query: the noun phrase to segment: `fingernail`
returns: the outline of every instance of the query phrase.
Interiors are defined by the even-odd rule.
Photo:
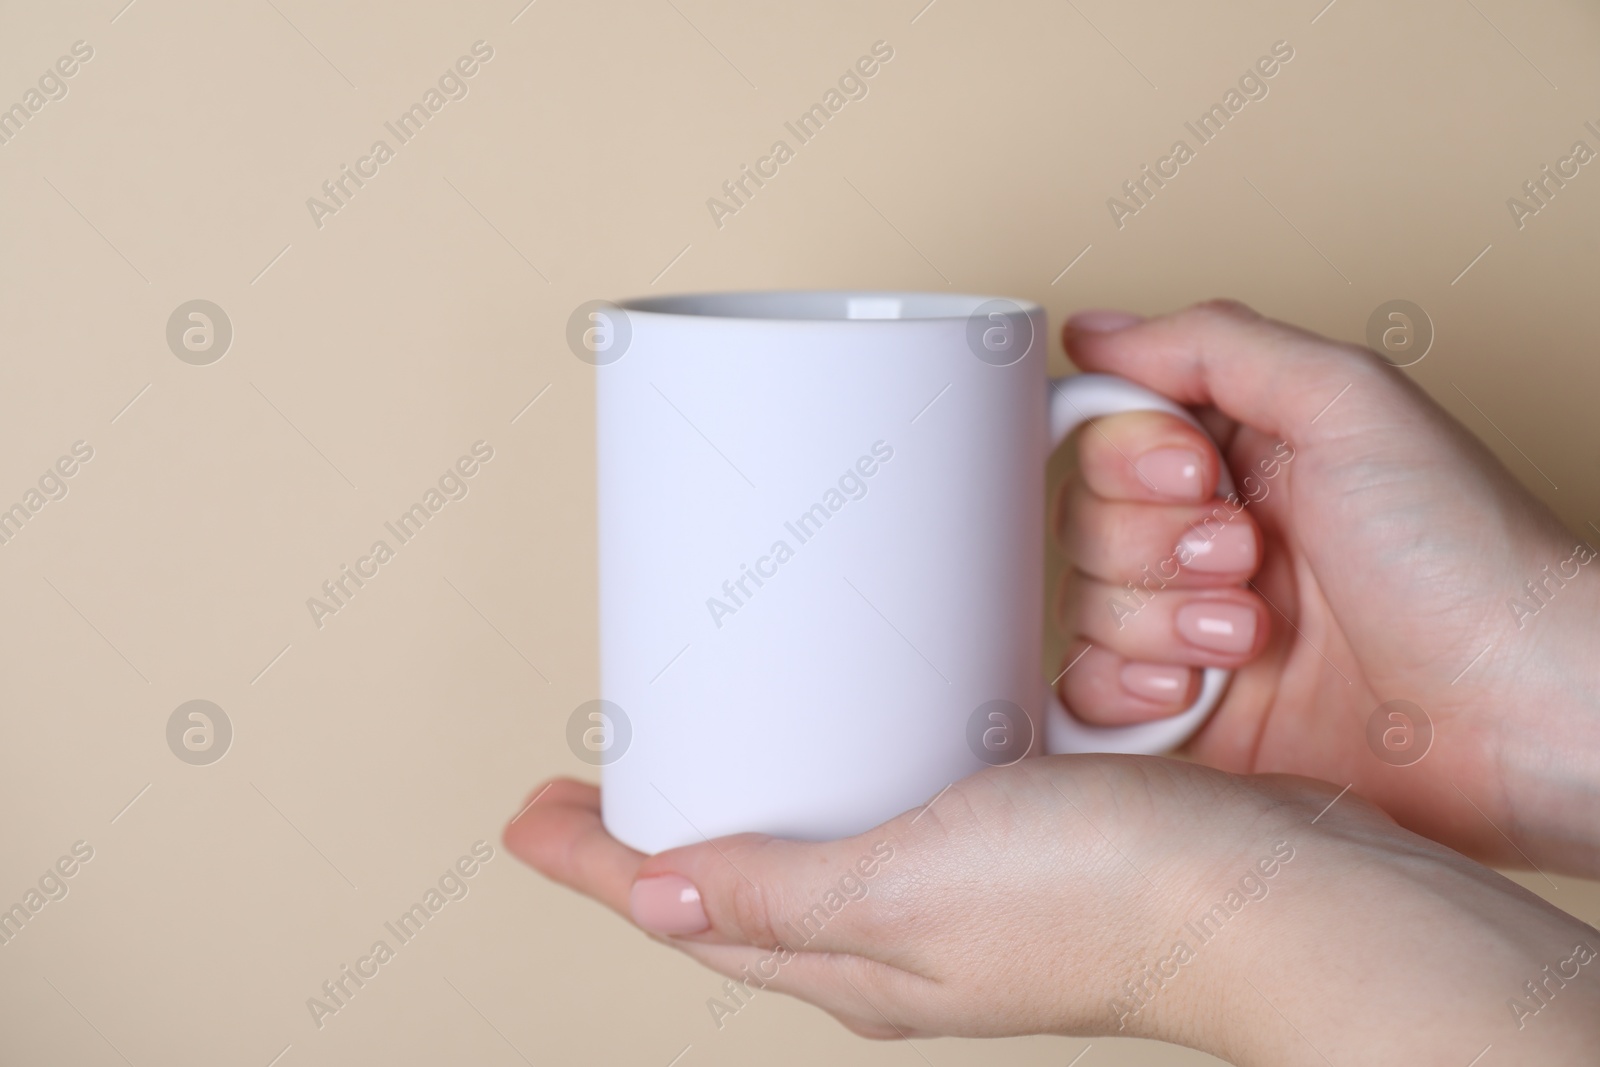
[[[1123,329],[1143,321],[1142,316],[1129,312],[1105,309],[1096,309],[1078,312],[1067,319],[1068,328],[1075,331],[1098,333],[1108,333]]]
[[[1143,480],[1160,494],[1177,500],[1198,501],[1202,499],[1203,489],[1200,460],[1193,452],[1179,448],[1159,448],[1143,454],[1133,465]]]
[[[1176,628],[1187,641],[1200,648],[1222,653],[1237,655],[1249,651],[1254,642],[1257,619],[1253,610],[1237,604],[1209,601],[1200,601],[1185,605],[1176,612]]]
[[[689,880],[678,875],[663,875],[640,879],[633,884],[630,895],[630,911],[636,924],[649,932],[665,935],[681,935],[701,932],[709,928],[710,924],[703,908],[699,892]]]
[[[1143,663],[1128,663],[1120,670],[1120,679],[1123,687],[1133,695],[1163,704],[1175,704],[1186,694],[1190,680],[1189,668],[1184,667]]]
[[[1255,561],[1256,536],[1253,527],[1246,522],[1229,522],[1214,530],[1208,530],[1204,527],[1193,528],[1186,533],[1177,546],[1177,557],[1181,566],[1187,571],[1211,574],[1231,574],[1248,573]]]

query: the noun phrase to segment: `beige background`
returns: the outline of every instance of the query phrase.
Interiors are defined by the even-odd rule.
[[[1600,256],[1600,166],[1588,168],[1519,231],[1504,202],[1600,119],[1600,14],[1582,0],[1278,3],[977,3],[967,0],[739,4],[728,0],[493,0],[430,6],[269,0],[101,0],[0,8],[0,105],[15,102],[79,39],[95,55],[0,153],[1,501],[8,506],[80,438],[95,456],[0,552],[1,901],[9,905],[80,838],[95,856],[0,954],[0,1060],[17,1064],[666,1063],[1067,1063],[1088,1041],[866,1043],[804,1005],[769,996],[715,1031],[704,1006],[721,981],[498,853],[498,830],[542,776],[586,772],[564,744],[565,719],[596,687],[592,372],[565,348],[566,318],[580,301],[652,291],[795,286],[958,289],[1034,298],[1059,318],[1087,305],[1154,311],[1223,293],[1341,338],[1360,339],[1375,306],[1408,297],[1430,312],[1438,341],[1412,373],[1577,530],[1600,517],[1596,270]],[[1120,232],[1106,201],[1280,38],[1296,53],[1257,101]],[[452,503],[319,631],[304,604],[477,439],[496,449],[464,500]],[[881,38],[896,51],[869,89],[719,231],[704,203]],[[320,1032],[304,1003],[479,838],[498,856]],[[495,54],[454,101],[319,230],[304,204],[480,38]],[[198,697],[221,705],[236,731],[225,759],[200,768],[174,758],[163,733],[173,708]],[[179,362],[163,337],[169,314],[195,297],[217,302],[235,329],[230,351],[209,367]],[[1213,1062],[1184,1050],[1098,1039],[1080,1064]],[[1577,881],[1524,876],[1524,883],[1593,921],[1600,895]]]

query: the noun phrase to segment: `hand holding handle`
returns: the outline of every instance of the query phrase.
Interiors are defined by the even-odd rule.
[[[1223,668],[1206,668],[1198,700],[1188,709],[1172,717],[1119,727],[1090,726],[1076,719],[1063,707],[1052,686],[1048,689],[1046,705],[1045,748],[1051,754],[1106,752],[1137,754],[1157,754],[1180,746],[1199,729],[1218,702],[1233,673]],[[1055,448],[1079,425],[1096,417],[1134,411],[1156,411],[1172,414],[1203,431],[1195,417],[1174,402],[1120,377],[1102,374],[1081,374],[1050,381],[1050,448]],[[1225,496],[1235,491],[1225,463],[1220,469],[1219,492]]]

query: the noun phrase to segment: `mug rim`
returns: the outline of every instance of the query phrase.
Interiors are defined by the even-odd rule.
[[[634,297],[615,302],[615,306],[631,315],[648,315],[680,320],[696,319],[730,322],[889,324],[900,323],[966,321],[987,303],[1002,302],[1012,306],[1006,310],[1026,314],[1042,313],[1042,306],[1030,300],[988,295],[904,290],[803,289],[769,290],[754,289],[693,292]]]

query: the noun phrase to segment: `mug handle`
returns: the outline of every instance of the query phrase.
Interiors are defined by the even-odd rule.
[[[1047,754],[1091,753],[1158,754],[1180,746],[1199,729],[1221,698],[1233,673],[1223,668],[1205,668],[1199,697],[1191,707],[1175,716],[1119,727],[1090,726],[1074,718],[1062,705],[1053,686],[1047,686],[1044,740]],[[1198,421],[1181,406],[1147,389],[1114,375],[1086,373],[1050,380],[1049,418],[1051,451],[1082,423],[1099,416],[1136,411],[1156,411],[1172,414],[1204,432]],[[1226,463],[1220,464],[1219,495],[1227,496],[1235,491]]]

